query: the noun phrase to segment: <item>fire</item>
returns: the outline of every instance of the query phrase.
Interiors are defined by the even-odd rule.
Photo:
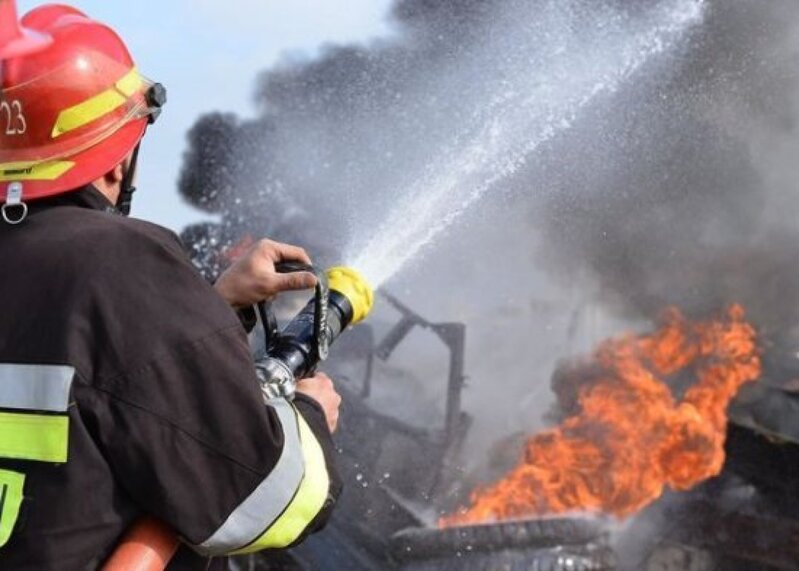
[[[723,468],[728,405],[743,385],[760,377],[761,366],[754,328],[745,321],[743,308],[732,305],[720,319],[690,323],[676,308],[664,312],[661,329],[649,335],[620,337],[603,343],[592,357],[600,373],[578,389],[577,412],[557,427],[529,438],[519,463],[500,481],[472,493],[471,506],[440,520],[443,527],[575,512],[598,512],[623,518],[632,515],[660,497],[666,487],[683,491],[719,474]],[[678,401],[665,380],[690,375],[693,384]]]

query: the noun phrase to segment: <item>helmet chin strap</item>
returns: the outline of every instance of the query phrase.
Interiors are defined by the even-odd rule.
[[[137,166],[139,151],[141,145],[139,142],[131,155],[131,159],[124,173],[120,186],[120,193],[116,205],[116,209],[123,215],[127,217],[130,213],[133,195],[137,189],[133,184]]]

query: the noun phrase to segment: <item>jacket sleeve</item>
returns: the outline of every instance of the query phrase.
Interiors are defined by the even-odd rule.
[[[85,424],[113,471],[117,482],[143,511],[165,522],[201,554],[218,555],[288,547],[321,526],[341,487],[332,463],[332,442],[313,400],[300,398],[295,404],[279,398],[264,406],[244,330],[233,312],[193,269],[176,242],[147,235],[122,256],[136,271],[122,271],[113,287],[99,276],[93,288],[115,287],[113,296],[93,294],[94,338],[99,345],[92,373],[76,390],[76,400]]]

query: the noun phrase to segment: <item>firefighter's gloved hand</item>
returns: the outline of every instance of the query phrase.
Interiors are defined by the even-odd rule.
[[[219,294],[236,309],[247,307],[265,300],[272,300],[279,292],[313,288],[316,284],[316,277],[307,272],[280,274],[275,271],[275,264],[281,262],[299,262],[311,265],[311,260],[302,248],[265,239],[257,242],[238,260],[221,275],[214,286]]]
[[[301,393],[315,400],[321,407],[324,412],[330,432],[334,433],[337,427],[339,415],[339,408],[342,400],[335,388],[332,380],[325,373],[318,373],[313,377],[301,380],[297,383],[296,392]]]

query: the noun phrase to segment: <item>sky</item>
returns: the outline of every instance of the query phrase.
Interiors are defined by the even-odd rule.
[[[386,18],[391,0],[199,0],[139,1],[73,0],[71,4],[96,19],[112,26],[125,39],[143,75],[167,85],[170,100],[161,118],[148,134],[142,149],[137,185],[140,189],[133,206],[133,216],[152,221],[178,231],[188,223],[204,219],[205,215],[184,204],[177,192],[177,181],[187,131],[202,113],[215,110],[230,111],[245,117],[254,113],[251,97],[257,73],[288,57],[312,57],[321,46],[330,43],[363,43],[392,33]],[[32,0],[18,0],[18,8],[21,14],[43,3]]]

